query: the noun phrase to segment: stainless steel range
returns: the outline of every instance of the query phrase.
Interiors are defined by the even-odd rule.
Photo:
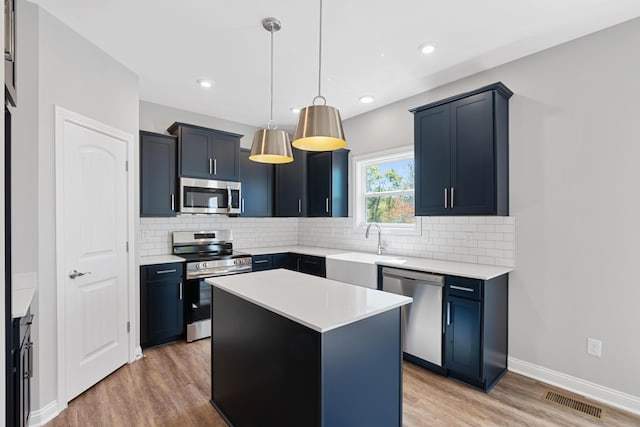
[[[211,335],[211,286],[205,283],[206,278],[240,273],[251,272],[251,255],[233,250],[232,233],[229,229],[221,231],[203,231],[173,232],[173,254],[186,259],[185,316],[188,342],[207,337]]]

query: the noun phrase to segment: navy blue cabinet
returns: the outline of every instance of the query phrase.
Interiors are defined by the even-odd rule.
[[[24,317],[12,319],[12,331],[10,339],[11,345],[9,353],[10,358],[7,362],[10,375],[7,379],[7,413],[6,426],[14,426],[25,427],[29,425],[31,406],[31,379],[33,376],[33,343],[31,340],[31,326],[34,316],[29,309]]]
[[[241,216],[252,217],[269,217],[273,216],[273,197],[274,165],[256,162],[249,160],[250,150],[246,149],[240,149],[240,179],[242,186],[241,211]]]
[[[268,254],[262,255],[252,255],[252,271],[260,271],[269,270],[273,268],[272,261],[272,255]]]
[[[141,324],[140,333],[141,347],[145,348],[175,340],[183,336],[185,327],[184,312],[183,263],[168,263],[145,266],[141,266],[140,277],[140,318]]]
[[[232,181],[239,181],[239,161],[240,139],[242,135],[177,122],[167,129],[169,133],[178,137],[179,175],[183,177]]]
[[[300,150],[293,148],[294,161],[290,163],[275,165],[275,216],[282,217],[303,217],[307,215],[307,151]]]
[[[342,149],[336,151],[312,153],[308,155],[308,217],[348,217],[348,158],[349,150]]]
[[[326,257],[294,253],[278,253],[274,254],[252,255],[252,267],[253,271],[259,271],[282,268],[322,277],[326,277]]]
[[[507,274],[487,281],[451,276],[446,276],[445,287],[445,336],[444,355],[445,367],[449,375],[481,389],[487,391],[506,373],[507,360],[508,318],[508,281]]]
[[[176,167],[177,145],[176,137],[143,131],[140,131],[140,217],[167,217],[176,215]]]
[[[500,82],[474,91],[422,106],[412,110],[414,114],[415,154],[415,203],[416,215],[508,215],[509,204],[508,193],[508,100],[513,93]]]

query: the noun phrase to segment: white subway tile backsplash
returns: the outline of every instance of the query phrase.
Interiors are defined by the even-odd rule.
[[[225,216],[188,215],[172,218],[140,218],[140,256],[171,254],[172,231],[185,230],[231,229],[234,236],[234,245],[238,248],[252,248],[293,245],[312,246],[369,252],[375,252],[377,243],[376,235],[365,240],[363,230],[354,229],[352,218],[230,218]],[[515,217],[422,217],[422,235],[398,235],[382,230],[383,245],[390,254],[436,259],[508,266],[514,266]]]

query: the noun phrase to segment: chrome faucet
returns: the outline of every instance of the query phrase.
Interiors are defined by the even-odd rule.
[[[383,250],[384,252],[384,247],[382,246],[381,239],[381,229],[379,225],[377,223],[373,222],[374,223],[369,223],[366,229],[365,238],[368,238],[371,226],[374,225],[376,226],[378,233],[378,238],[377,253],[378,255],[382,255]]]

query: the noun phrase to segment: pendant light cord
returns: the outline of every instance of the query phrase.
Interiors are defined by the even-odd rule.
[[[270,119],[268,125],[268,129],[273,123],[273,104],[274,80],[273,76],[274,72],[273,73],[274,55],[274,31],[273,24],[272,22],[270,30],[271,39],[270,44],[270,51],[271,49],[270,60],[271,63],[270,68]]]
[[[322,30],[323,0],[320,0],[319,17],[319,59],[318,66],[319,64],[318,75],[318,98],[322,98],[321,93],[321,81],[322,59]]]

